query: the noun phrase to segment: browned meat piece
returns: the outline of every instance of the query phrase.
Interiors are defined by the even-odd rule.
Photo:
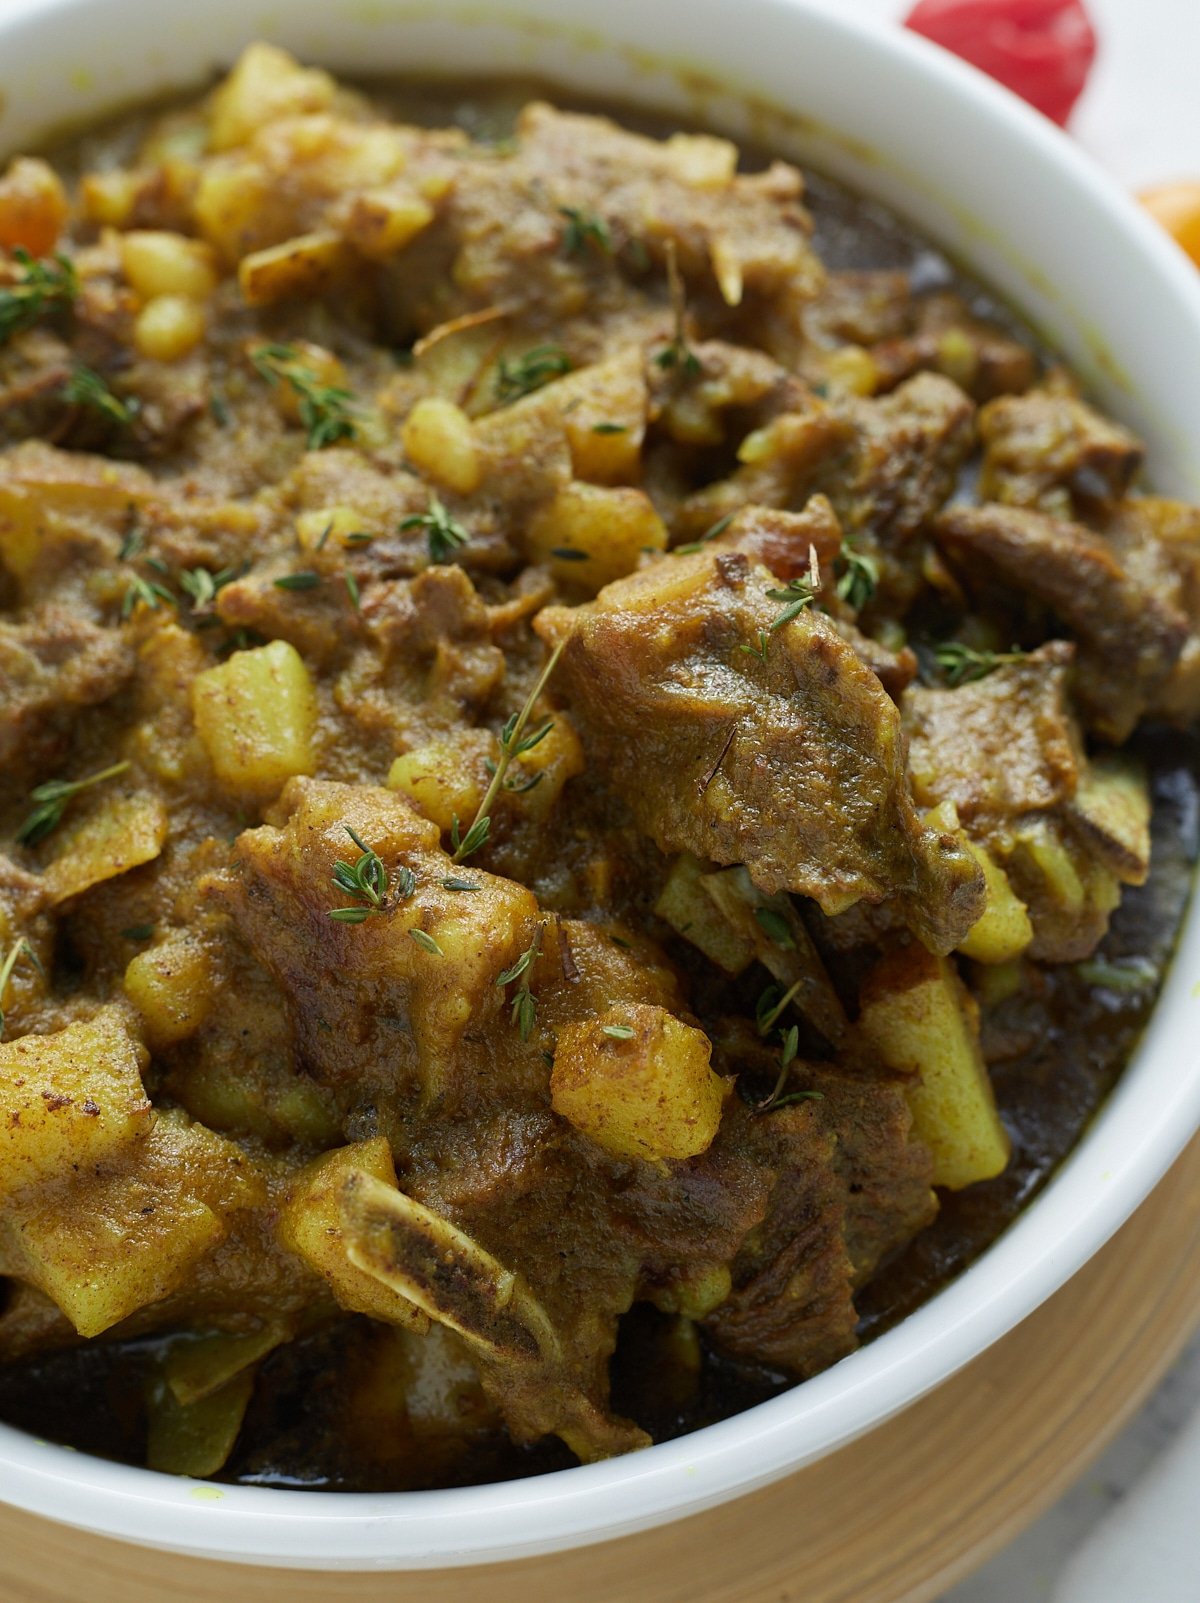
[[[761,889],[801,891],[833,914],[864,897],[875,902],[895,895],[921,938],[940,951],[951,950],[982,910],[982,882],[960,846],[919,827],[909,791],[898,714],[879,682],[822,616],[803,612],[784,627],[772,628],[780,610],[770,575],[740,557],[702,554],[665,560],[605,589],[594,604],[572,611],[548,608],[537,621],[544,639],[566,643],[556,680],[577,714],[590,760],[599,764],[642,828],[664,851],[687,851],[720,863],[744,863]]]
[[[877,376],[877,391],[886,391],[919,370],[935,371],[954,381],[979,403],[998,396],[1024,392],[1035,380],[1038,363],[1030,349],[996,325],[972,316],[958,295],[941,293],[921,297],[913,302],[913,326],[906,337],[873,345],[869,351]]]
[[[98,628],[67,606],[47,605],[20,623],[0,622],[0,757],[13,784],[22,783],[14,776],[29,773],[51,760],[67,737],[72,721],[80,710],[106,701],[132,679],[135,663],[133,650],[117,631]]]
[[[822,269],[808,242],[809,220],[801,202],[803,183],[797,170],[778,162],[760,174],[738,175],[734,146],[710,138],[654,140],[623,130],[607,119],[562,112],[537,102],[526,107],[518,121],[516,149],[485,162],[473,157],[464,163],[436,221],[397,263],[394,294],[415,326],[425,331],[472,310],[498,305],[518,310],[532,328],[540,322],[565,338],[575,360],[594,359],[604,347],[606,318],[620,317],[629,306],[620,275],[645,270],[646,256],[662,270],[668,245],[673,245],[683,277],[734,308],[745,298],[777,308],[791,323],[822,281]],[[564,207],[602,219],[612,246],[611,252],[563,252]],[[581,288],[589,293],[588,320],[579,319]]]
[[[918,660],[913,650],[907,646],[895,650],[860,630],[847,616],[830,615],[830,622],[839,635],[849,644],[864,665],[877,676],[890,697],[896,702],[916,677],[919,667]]]
[[[841,528],[827,497],[817,494],[797,513],[754,504],[745,506],[734,515],[724,531],[706,544],[712,553],[739,552],[751,562],[761,564],[783,583],[809,575],[810,552],[815,551],[818,566],[824,576],[831,573],[833,564],[842,546]]]
[[[830,273],[820,291],[804,312],[805,335],[816,345],[829,348],[847,344],[869,347],[884,341],[899,339],[910,331],[912,322],[912,301],[907,273],[897,270],[854,270]]]
[[[1104,417],[1070,394],[1038,389],[1022,396],[997,398],[980,412],[979,430],[985,448],[979,487],[980,498],[1038,510],[1061,518],[1107,510],[1124,495],[1143,458],[1143,446],[1129,431]]]
[[[955,568],[964,572],[981,594],[996,583],[1049,608],[1079,641],[1077,696],[1090,727],[1104,739],[1118,743],[1126,739],[1144,712],[1159,700],[1181,654],[1188,634],[1188,620],[1174,607],[1138,582],[1121,564],[1109,543],[1078,524],[1010,506],[962,506],[950,507],[934,524],[935,539]]]
[[[882,400],[855,400],[844,403],[840,411],[854,426],[857,444],[851,463],[826,464],[830,481],[816,486],[826,490],[848,535],[869,531],[884,548],[901,548],[951,495],[960,469],[974,442],[974,405],[957,385],[939,375],[923,373],[909,380]]]
[[[1127,572],[1160,600],[1181,613],[1189,622],[1189,633],[1174,668],[1149,711],[1182,725],[1200,716],[1200,508],[1155,496],[1122,500],[1104,531]]]
[[[717,1345],[729,1354],[763,1362],[803,1377],[816,1373],[855,1349],[857,1319],[851,1295],[852,1266],[844,1240],[847,1191],[832,1167],[836,1143],[811,1102],[748,1123],[756,1145],[767,1148],[774,1145],[787,1160],[771,1193],[768,1211],[760,1226],[749,1235],[731,1264],[732,1288],[729,1297],[704,1323]]]
[[[1074,795],[1083,761],[1080,738],[1068,699],[1068,683],[1075,650],[1068,642],[1052,642],[1020,661],[1002,665],[984,679],[952,689],[912,687],[901,704],[910,745],[909,766],[915,797],[920,804],[931,807],[948,800],[954,803],[961,820],[967,825],[1000,826],[1027,813],[1053,809]]]
[[[928,806],[952,803],[963,826],[1001,865],[1029,913],[1034,933],[1029,955],[1056,963],[1088,957],[1105,932],[1122,883],[1141,883],[1148,865],[1148,843],[1143,847],[1143,811],[1149,807],[1142,776],[1118,766],[1115,756],[1088,762],[1068,700],[1073,650],[1066,642],[1052,642],[1023,660],[1000,666],[985,679],[953,689],[912,688],[904,695],[903,712],[910,739],[910,768],[916,800]]]

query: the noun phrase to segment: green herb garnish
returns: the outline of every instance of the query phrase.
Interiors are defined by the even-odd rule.
[[[704,545],[716,538],[728,528],[736,514],[731,511],[716,521],[702,534],[698,540],[674,548],[675,554],[689,554],[697,552],[703,549]]]
[[[114,393],[99,374],[87,366],[76,364],[62,389],[63,397],[69,404],[91,410],[107,422],[121,428],[130,428],[139,407],[135,399],[124,400]]]
[[[532,942],[510,967],[502,972],[495,982],[498,988],[504,989],[507,985],[520,978],[522,982],[512,1001],[510,1020],[518,1028],[521,1040],[528,1040],[536,1021],[536,1001],[530,990],[530,971],[540,951],[545,927],[544,923],[539,926]]]
[[[561,205],[558,212],[568,221],[562,239],[564,253],[570,255],[583,252],[591,245],[604,254],[611,254],[612,248],[611,234],[606,223],[598,214],[586,212],[579,208]]]
[[[938,644],[934,649],[933,655],[948,684],[953,687],[983,679],[1001,665],[1023,660],[1027,653],[1015,647],[1005,654],[986,650],[977,650],[959,641],[948,641]]]
[[[627,1025],[602,1025],[602,1034],[617,1040],[626,1040],[634,1038],[636,1032],[634,1028]]]
[[[68,802],[81,792],[120,774],[131,766],[127,759],[81,780],[72,782],[56,780],[39,785],[30,792],[30,799],[38,804],[23,822],[16,834],[16,841],[31,847],[41,841],[53,831],[61,821]]]
[[[407,932],[412,941],[424,950],[434,955],[441,956],[445,955],[435,938],[422,929],[412,926]]]
[[[458,548],[466,545],[470,538],[468,531],[450,514],[438,495],[431,490],[426,512],[407,516],[399,524],[400,533],[416,528],[427,529],[429,556],[432,564],[442,564],[450,561]]]
[[[554,344],[543,344],[533,348],[511,361],[502,357],[497,368],[494,386],[497,399],[502,403],[509,403],[535,391],[554,379],[571,371],[572,364],[564,348]]]
[[[121,616],[123,620],[128,619],[139,604],[146,606],[149,611],[156,611],[161,601],[171,606],[177,605],[176,598],[170,591],[160,584],[135,574],[131,579],[122,601]]]
[[[215,573],[203,567],[181,570],[178,579],[179,586],[191,600],[193,613],[200,614],[211,612],[216,596],[220,590],[238,576],[238,570],[231,567],[224,568]]]
[[[491,809],[505,781],[511,763],[534,748],[553,729],[553,720],[548,720],[527,736],[525,732],[532,710],[545,687],[557,663],[565,642],[560,642],[549,658],[522,708],[506,721],[500,736],[500,759],[491,775],[490,782],[472,825],[460,840],[457,815],[452,820],[453,861],[460,862],[484,844],[490,832]]]
[[[278,577],[273,580],[273,587],[287,591],[305,591],[318,587],[322,582],[321,575],[313,570],[303,570]]]
[[[361,924],[374,913],[386,911],[390,899],[397,901],[409,899],[416,887],[416,879],[411,869],[401,866],[390,882],[386,867],[379,855],[364,842],[354,829],[346,824],[345,831],[362,853],[353,865],[340,860],[335,862],[332,878],[334,884],[352,898],[356,904],[331,910],[328,917],[336,921],[351,924]]]
[[[317,450],[356,436],[356,399],[348,389],[323,383],[293,346],[282,344],[267,344],[255,348],[250,354],[252,363],[260,375],[273,387],[285,382],[296,396],[302,424],[307,431],[308,449]]]
[[[0,347],[15,335],[31,327],[52,309],[73,303],[77,296],[79,287],[73,263],[64,255],[56,255],[53,261],[35,259],[23,247],[15,247],[13,257],[21,271],[16,283],[0,287]]]
[[[769,632],[773,634],[795,619],[801,612],[812,605],[817,587],[808,575],[791,579],[786,586],[768,589],[765,593],[768,598],[786,603],[769,625]]]
[[[795,940],[786,918],[776,909],[761,905],[755,907],[754,914],[756,921],[769,940],[775,945],[784,950],[796,950]]]
[[[610,436],[620,435],[628,431],[628,425],[612,422],[602,421],[595,423],[592,427],[592,432],[597,435]]]
[[[878,584],[880,573],[879,563],[876,559],[844,543],[838,559],[846,565],[836,582],[836,594],[856,611],[861,610],[873,596]]]
[[[702,364],[690,345],[686,328],[686,304],[684,283],[679,271],[674,241],[668,240],[666,251],[668,286],[674,325],[673,339],[654,357],[655,364],[665,371],[674,371],[686,378],[696,377],[702,370]]]

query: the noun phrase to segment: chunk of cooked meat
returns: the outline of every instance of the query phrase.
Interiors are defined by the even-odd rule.
[[[1003,664],[983,679],[951,689],[914,686],[906,692],[902,705],[910,745],[909,765],[916,800],[929,807],[951,800],[964,824],[999,828],[1027,813],[1053,809],[1074,795],[1085,758],[1068,693],[1074,650],[1068,642],[1052,642],[1016,662]]]
[[[1022,508],[993,505],[949,507],[934,523],[933,534],[945,555],[982,598],[991,584],[1003,586],[1027,606],[1040,604],[1058,617],[1079,643],[1076,693],[1088,724],[1104,739],[1119,743],[1128,737],[1140,717],[1159,700],[1180,656],[1189,632],[1187,618],[1123,567],[1112,544],[1081,525]]]
[[[69,607],[48,604],[19,622],[0,622],[0,759],[11,774],[31,775],[62,754],[74,720],[82,710],[106,702],[133,678],[135,659],[129,643],[118,631],[100,628]]]
[[[1021,396],[1001,397],[984,407],[979,416],[979,430],[984,449],[979,488],[981,498],[1066,518],[1109,509],[1125,494],[1143,459],[1143,448],[1135,436],[1069,393],[1037,389]]]
[[[1149,496],[1124,499],[1103,529],[1125,570],[1150,593],[1188,620],[1188,636],[1170,674],[1148,711],[1182,725],[1200,717],[1200,577],[1200,509],[1171,499]]]
[[[667,559],[605,589],[594,604],[571,611],[548,608],[537,621],[545,640],[565,643],[558,676],[591,751],[642,827],[666,851],[686,850],[720,863],[744,863],[763,891],[786,889],[812,896],[830,914],[860,899],[898,898],[914,929],[937,950],[950,950],[981,911],[982,885],[977,871],[955,844],[919,827],[909,792],[898,713],[878,681],[823,617],[807,610],[775,629],[781,605],[770,597],[772,577],[740,557],[702,554]],[[786,812],[777,805],[781,790],[791,798]]]

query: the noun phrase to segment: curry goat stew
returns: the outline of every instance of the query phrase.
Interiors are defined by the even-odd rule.
[[[202,102],[122,121],[0,177],[0,1417],[78,1448],[178,1472],[286,1486],[405,1489],[515,1476],[624,1451],[722,1417],[822,1369],[907,1312],[986,1247],[1068,1151],[1133,1047],[1171,951],[1197,843],[1192,723],[1200,706],[1200,513],[1135,490],[1142,450],[982,291],[880,209],[718,140],[551,107],[535,85],[361,94],[260,45]]]

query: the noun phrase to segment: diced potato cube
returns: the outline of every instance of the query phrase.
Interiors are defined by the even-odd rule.
[[[974,841],[959,825],[957,811],[953,802],[945,801],[926,815],[925,821],[928,827],[955,835],[959,842],[976,860],[984,876],[986,895],[985,910],[956,949],[975,961],[988,964],[1007,964],[1024,952],[1033,939],[1033,928],[1026,906],[1014,892],[1006,874],[987,849]]]
[[[263,1324],[259,1329],[242,1333],[216,1332],[173,1344],[163,1361],[163,1377],[174,1401],[185,1407],[212,1395],[237,1376],[249,1370],[293,1334],[292,1325],[282,1321]]]
[[[724,1100],[732,1087],[710,1068],[711,1044],[705,1035],[655,1005],[617,1004],[593,1020],[564,1026],[559,1032],[551,1077],[552,1106],[557,1113],[614,1156],[649,1160],[684,1159],[705,1152],[717,1134]]]
[[[685,184],[700,188],[723,189],[731,182],[736,172],[738,157],[737,147],[726,139],[709,135],[676,133],[668,138],[664,147],[675,177]]]
[[[291,776],[312,773],[316,765],[315,745],[317,705],[310,675],[298,652],[288,642],[277,640],[268,645],[234,653],[226,662],[198,674],[191,691],[197,731],[220,782],[228,788],[262,798],[271,797]]]
[[[54,250],[68,214],[68,200],[62,183],[50,165],[41,159],[17,157],[0,180],[0,248],[10,252],[20,246],[35,257],[44,257]]]
[[[147,302],[136,316],[133,330],[134,344],[139,354],[152,361],[172,362],[182,359],[200,344],[206,332],[205,312],[197,301],[180,295],[161,295]]]
[[[295,522],[297,542],[303,551],[313,551],[329,545],[351,548],[361,543],[361,535],[374,533],[367,520],[348,505],[333,505],[303,512],[298,515]]]
[[[569,376],[562,384],[565,392],[563,415],[575,478],[604,485],[633,481],[638,476],[645,429],[648,399],[644,367],[640,351],[634,349]]]
[[[210,296],[216,287],[218,276],[215,252],[208,244],[171,231],[161,230],[135,230],[121,235],[120,246],[122,264],[126,279],[138,295],[147,301],[162,296],[178,296],[201,302]]]
[[[140,1078],[147,1053],[130,1033],[122,1009],[108,1006],[88,1021],[78,1022],[52,1034],[26,1036],[0,1043],[0,1199],[54,1177],[93,1165],[147,1135],[154,1118]]]
[[[44,873],[44,882],[52,905],[56,905],[94,886],[159,857],[168,833],[168,814],[161,800],[148,792],[128,794],[105,794],[97,798],[93,807],[76,820],[69,820],[53,839],[58,842],[57,854]]]
[[[719,967],[732,975],[741,974],[757,956],[757,942],[749,932],[732,924],[719,910],[705,889],[704,880],[711,871],[693,857],[685,853],[675,860],[654,908],[655,913]]]
[[[216,1389],[188,1403],[181,1403],[166,1384],[155,1386],[147,1402],[146,1466],[153,1470],[200,1479],[218,1473],[234,1448],[254,1386],[254,1371],[246,1368]]]
[[[211,957],[202,942],[186,931],[177,931],[153,948],[135,956],[126,967],[123,989],[142,1017],[149,1043],[156,1051],[193,1035],[203,1022],[215,996]]]
[[[90,222],[103,227],[123,228],[132,217],[143,179],[138,173],[123,168],[115,168],[110,170],[87,173],[81,178],[79,188],[80,201],[84,217]]]
[[[346,229],[346,237],[365,256],[372,260],[383,260],[399,253],[432,222],[436,214],[433,207],[426,198],[409,190],[394,188],[374,188],[358,196],[352,206]]]
[[[482,465],[470,418],[454,402],[438,397],[428,397],[418,401],[404,420],[401,437],[404,451],[415,470],[447,490],[466,495],[478,488],[482,475]]]
[[[487,730],[464,730],[415,749],[395,759],[387,777],[388,787],[406,795],[444,832],[450,830],[456,816],[464,834],[482,801],[489,779],[485,764],[497,756],[497,744],[494,736]]]
[[[234,264],[249,251],[260,247],[284,231],[277,197],[273,196],[268,178],[261,168],[243,159],[233,158],[214,162],[204,167],[191,204],[196,226],[207,241],[213,245],[224,262]]]
[[[348,381],[346,370],[339,358],[324,347],[305,341],[290,341],[289,349],[295,353],[294,367],[311,376],[319,386],[345,388]],[[301,399],[295,388],[284,376],[271,387],[271,394],[275,405],[281,416],[291,423],[298,424],[302,422]]]
[[[864,1039],[890,1070],[915,1076],[906,1089],[915,1135],[931,1150],[934,1184],[956,1190],[1002,1173],[1010,1156],[1010,1142],[998,1115],[991,1083],[980,1049],[977,1012],[951,961],[915,944],[887,955],[868,977],[861,996],[860,1030]]]
[[[279,1237],[285,1247],[302,1258],[326,1279],[341,1306],[383,1321],[417,1329],[428,1328],[428,1320],[414,1304],[349,1262],[340,1221],[340,1196],[343,1183],[350,1173],[364,1173],[395,1188],[396,1175],[387,1138],[379,1137],[324,1153],[297,1174],[280,1217]]]
[[[95,1336],[142,1307],[161,1299],[182,1280],[195,1261],[222,1239],[227,1231],[218,1216],[200,1200],[157,1185],[147,1186],[137,1174],[116,1173],[91,1183],[86,1189],[86,1207],[77,1207],[63,1220],[70,1202],[61,1195],[19,1225],[14,1233],[27,1265],[22,1274],[54,1301],[83,1337]]]
[[[533,748],[519,758],[510,771],[509,777],[515,785],[526,787],[514,792],[511,797],[527,816],[544,820],[552,811],[569,779],[583,772],[586,766],[584,750],[574,726],[566,714],[556,711],[551,729]]]
[[[547,564],[560,581],[592,594],[638,567],[643,550],[657,552],[667,549],[668,532],[648,496],[638,489],[603,487],[575,481],[564,487],[549,504],[532,515],[526,531],[526,554],[529,561]]]
[[[243,299],[250,306],[266,305],[286,298],[316,298],[328,292],[349,264],[350,254],[345,242],[335,233],[324,231],[307,234],[254,252],[241,260],[237,271]]]
[[[209,141],[213,150],[223,150],[246,143],[260,127],[279,118],[327,110],[333,101],[336,85],[330,74],[320,70],[302,68],[287,51],[262,42],[249,45],[211,99]]]

